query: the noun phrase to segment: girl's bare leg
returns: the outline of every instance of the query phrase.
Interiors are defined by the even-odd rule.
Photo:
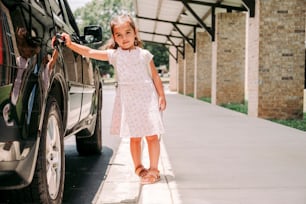
[[[160,154],[160,143],[157,135],[152,135],[154,136],[147,136],[146,138],[148,146],[149,155],[150,161],[150,169],[154,169],[156,170],[158,169],[158,165]]]
[[[146,175],[147,171],[143,166],[142,164],[141,157],[142,151],[141,144],[142,138],[137,138],[135,137],[130,139],[130,150],[131,154],[135,169],[135,172],[137,175],[142,177],[142,176]]]
[[[160,180],[160,177],[158,167],[159,160],[160,154],[160,145],[159,140],[157,135],[152,135],[154,136],[147,136],[146,138],[148,146],[149,155],[150,161],[150,167],[146,175],[142,177],[141,183],[144,184],[152,184]]]

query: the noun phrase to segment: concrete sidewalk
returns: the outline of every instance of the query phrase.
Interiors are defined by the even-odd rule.
[[[167,133],[164,137],[164,141],[175,177],[180,198],[183,204],[306,204],[306,132],[285,126],[266,120],[249,116],[185,96],[177,94],[167,95],[168,106],[164,116]]]
[[[161,138],[161,157],[159,167],[162,178],[161,182],[151,185],[141,186],[138,177],[134,175],[132,162],[129,151],[129,141],[122,141],[109,169],[108,173],[92,204],[114,204],[118,203],[143,204],[269,204],[306,204],[306,132],[297,130],[262,119],[249,116],[185,96],[173,93],[167,93],[167,101],[168,105],[164,117],[167,133]],[[148,156],[145,149],[144,160],[148,163]]]
[[[176,184],[174,179],[170,182],[168,178],[175,178],[163,143],[161,139],[161,155],[159,164],[159,168],[161,177],[161,181],[153,185],[141,185],[139,179],[132,170],[134,169],[129,150],[129,140],[125,140],[123,139],[112,162],[105,180],[101,186],[92,203],[95,204],[115,204],[119,203],[142,204],[165,204],[178,203],[178,195],[175,189]],[[143,150],[143,156],[144,166],[149,166],[146,142],[143,142],[144,149]]]

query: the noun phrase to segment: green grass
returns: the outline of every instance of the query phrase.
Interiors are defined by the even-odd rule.
[[[191,94],[187,94],[187,96],[194,98],[194,94],[192,92]]]
[[[204,101],[210,103],[211,103],[211,98],[207,97],[203,97],[199,98],[199,100]],[[187,96],[194,98],[194,94],[188,94]]]
[[[211,103],[211,98],[206,97],[202,97],[201,99],[200,97],[200,100],[210,103]]]
[[[241,104],[230,103],[228,104],[222,104],[221,106],[232,110],[246,114],[248,113],[248,107],[247,103]]]
[[[304,131],[306,131],[306,112],[304,113],[303,114],[303,119],[301,120],[294,119],[286,120],[271,119],[270,121],[271,121],[287,126]],[[228,109],[246,114],[248,113],[248,105],[246,101],[244,104],[235,104],[231,103],[227,104],[222,104],[221,106]],[[204,101],[206,100],[200,99]]]
[[[293,120],[295,119],[287,120],[279,120],[275,119],[271,120],[271,121],[284,125],[294,128],[304,131],[306,131],[306,113],[303,114],[303,119],[301,120]]]

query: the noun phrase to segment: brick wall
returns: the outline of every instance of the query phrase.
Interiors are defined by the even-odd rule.
[[[217,104],[216,100],[217,96],[216,98],[217,89],[216,91],[217,87],[216,85],[217,83],[217,62],[216,64],[217,60],[217,44],[214,40],[214,42],[212,42],[212,82],[211,87],[212,85],[211,98],[211,103],[216,105]]]
[[[172,45],[169,49],[169,51],[173,55],[169,55],[169,73],[170,77],[169,82],[169,89],[172,91],[177,91],[178,75],[178,64],[176,60],[171,56],[176,56],[176,48],[173,46]]]
[[[193,48],[189,43],[185,43],[185,80],[185,90],[184,94],[187,95],[195,94],[194,93],[194,66],[195,68],[194,59],[194,53]]]
[[[195,94],[194,93],[194,83],[195,65],[195,56],[193,47],[188,43],[186,41],[185,46],[185,90],[184,94],[187,95]]]
[[[212,46],[211,39],[210,35],[206,32],[198,32],[196,37],[197,41],[196,54],[196,82],[195,80],[196,86],[196,96],[197,98],[206,97],[210,98],[211,96],[211,87],[212,79],[211,81],[212,75],[211,76],[212,64]]]
[[[245,43],[246,13],[218,13],[216,20],[216,52],[215,81],[216,91],[214,100],[216,104],[233,103],[241,103],[244,101],[245,71]]]
[[[260,0],[255,2],[257,3],[255,19],[250,20],[257,25],[256,35],[249,44],[258,48],[258,56],[255,55],[253,61],[255,61],[254,65],[248,64],[253,74],[258,74],[258,88],[255,83],[250,85],[249,93],[252,98],[249,98],[249,105],[250,115],[256,115],[263,118],[278,118],[283,119],[298,118],[302,118],[303,106],[305,61],[305,10],[306,0],[293,0],[289,1],[281,0]],[[250,47],[249,51],[254,50]]]
[[[178,92],[182,94],[184,93],[184,60],[182,54],[178,53],[178,74],[177,72],[178,76]]]

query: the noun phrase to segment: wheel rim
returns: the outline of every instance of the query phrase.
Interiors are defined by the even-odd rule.
[[[58,121],[56,117],[55,116],[51,116],[48,121],[46,139],[46,156],[47,160],[46,164],[47,176],[48,191],[51,198],[54,199],[57,197],[59,190],[60,183],[61,179],[61,155],[62,151],[61,146],[61,139]]]

